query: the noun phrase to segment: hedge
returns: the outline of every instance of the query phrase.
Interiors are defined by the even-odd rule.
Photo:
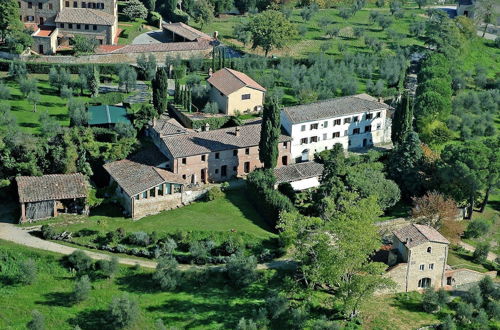
[[[231,117],[227,116],[223,117],[217,117],[209,118],[198,120],[192,120],[192,128],[195,129],[200,129],[204,128],[207,123],[210,125],[210,129],[218,129],[222,127],[227,123],[230,121]]]
[[[116,74],[116,67],[120,64],[82,64],[50,63],[25,62],[28,72],[34,74],[48,74],[51,67],[59,67],[64,68],[73,74],[78,74],[81,67],[90,66],[95,66],[99,68],[100,74]],[[16,61],[0,59],[0,71],[8,71],[10,63],[15,62],[19,62],[21,61]]]

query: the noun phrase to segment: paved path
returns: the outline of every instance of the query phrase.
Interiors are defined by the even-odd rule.
[[[475,251],[475,247],[467,243],[460,241],[459,244],[461,247],[468,251],[473,252]],[[488,261],[494,261],[497,257],[497,255],[495,253],[491,252],[489,252],[487,258]]]
[[[0,222],[0,239],[8,241],[25,246],[66,255],[73,253],[77,248],[64,245],[41,239],[30,234],[30,230],[37,227],[25,228],[19,227],[10,223]],[[261,270],[270,269],[291,269],[295,268],[295,262],[288,260],[273,260],[271,262],[257,265],[257,269]],[[118,258],[120,264],[129,265],[134,265],[138,264],[142,267],[149,268],[156,268],[157,262],[138,259],[122,257]],[[83,250],[88,256],[95,260],[111,260],[111,255],[85,250]],[[217,265],[201,266],[181,264],[178,269],[185,270],[196,268],[210,267],[214,269],[222,269],[224,265]]]

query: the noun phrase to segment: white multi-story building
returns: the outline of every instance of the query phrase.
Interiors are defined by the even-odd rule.
[[[366,94],[355,95],[320,101],[315,103],[284,108],[281,113],[281,125],[293,139],[291,149],[292,158],[297,162],[312,160],[315,153],[332,148],[336,143],[341,143],[346,150],[359,149],[390,142],[390,120],[387,114],[389,106]]]

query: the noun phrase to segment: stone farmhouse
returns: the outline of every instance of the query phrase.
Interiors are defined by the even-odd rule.
[[[117,0],[94,0],[90,1],[74,0],[19,0],[19,6],[21,15],[20,20],[27,26],[34,30],[32,36],[34,40],[34,51],[40,54],[53,54],[57,52],[58,47],[70,46],[70,40],[77,35],[81,35],[98,40],[99,44],[104,45],[113,45],[117,43],[118,21],[118,13]]]
[[[86,204],[88,189],[88,184],[86,178],[79,172],[74,174],[58,174],[46,175],[38,177],[30,176],[21,176],[16,178],[19,200],[21,208],[21,214],[20,223],[30,222],[57,216],[61,213],[65,213],[84,214],[88,212]]]
[[[185,180],[192,184],[215,182],[223,182],[235,177],[243,177],[257,168],[263,167],[259,157],[258,144],[259,146],[261,125],[260,121],[241,126],[212,130],[208,128],[201,132],[185,129],[171,119],[164,117],[154,122],[148,133],[152,138],[156,146],[168,159],[167,166],[168,170],[179,175]],[[291,137],[281,134],[279,142],[279,152],[278,167],[290,164],[290,145]]]
[[[264,102],[266,89],[245,74],[228,68],[224,68],[215,72],[209,77],[207,81],[211,87],[209,95],[211,101],[217,103],[221,112],[229,116],[234,116],[237,112],[242,113],[261,112]]]
[[[341,143],[346,150],[364,148],[390,142],[390,130],[391,126],[388,114],[389,106],[366,94],[355,95],[325,100],[314,103],[284,108],[281,113],[281,124],[283,128],[293,139],[291,149],[292,156],[295,162],[311,161],[315,153],[332,148],[336,143]]]
[[[482,273],[467,269],[454,269],[447,265],[447,261],[450,242],[435,229],[429,226],[415,224],[411,224],[393,232],[392,250],[387,251],[385,262],[389,265],[386,276],[392,279],[396,284],[395,292],[405,292],[421,290],[430,287],[435,288],[456,289],[472,283],[478,282],[485,276],[496,277],[496,272]]]

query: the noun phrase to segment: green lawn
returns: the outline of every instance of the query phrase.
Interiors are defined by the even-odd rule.
[[[99,278],[92,281],[92,291],[88,300],[75,305],[71,303],[69,298],[74,284],[75,275],[60,265],[60,255],[36,250],[32,250],[0,240],[0,252],[11,254],[18,260],[30,258],[37,260],[39,275],[37,281],[30,286],[7,285],[4,272],[0,278],[0,329],[25,329],[26,324],[31,318],[31,312],[36,309],[44,315],[47,329],[73,329],[77,324],[83,329],[98,329],[103,330],[111,328],[105,318],[107,308],[113,296],[123,293],[127,293],[138,301],[142,313],[136,325],[128,329],[155,329],[154,322],[161,318],[166,325],[178,328],[211,329],[221,329],[234,328],[241,317],[248,316],[262,303],[267,287],[265,280],[259,281],[242,290],[235,290],[227,286],[218,276],[198,285],[187,281],[173,292],[162,292],[152,283],[149,270],[136,271],[122,266],[119,273],[114,279],[105,279]],[[0,267],[6,261],[0,257]]]
[[[415,5],[404,7],[405,17],[400,19],[395,19],[393,24],[384,31],[377,25],[372,25],[368,19],[370,11],[379,11],[385,14],[390,14],[389,8],[364,8],[358,12],[352,17],[346,20],[338,16],[339,9],[322,9],[309,21],[304,22],[300,15],[300,9],[294,9],[293,14],[290,21],[294,24],[297,29],[301,26],[307,26],[307,32],[302,35],[298,35],[292,40],[288,44],[284,49],[272,51],[270,55],[301,57],[306,57],[310,54],[320,52],[320,44],[327,43],[332,44],[327,53],[333,55],[340,55],[338,48],[339,43],[346,45],[346,50],[354,52],[369,52],[361,38],[354,38],[346,28],[362,27],[365,31],[365,35],[376,37],[388,44],[398,43],[402,46],[407,45],[424,45],[421,41],[409,36],[409,25],[412,20],[411,16],[414,15],[416,20],[425,20],[421,16],[426,11],[417,9]],[[242,16],[226,15],[220,18],[217,18],[212,22],[203,26],[202,30],[209,34],[218,31],[222,41],[248,52],[252,53],[263,54],[261,50],[251,50],[248,44],[245,46],[235,39],[233,31],[235,25],[240,23]],[[329,39],[326,35],[323,27],[319,26],[319,20],[323,17],[327,17],[331,19],[334,25],[341,30],[340,37]],[[402,40],[396,41],[388,39],[388,30],[392,30],[406,35]],[[191,26],[192,25],[200,29],[200,25],[190,21]]]
[[[461,252],[450,249],[448,255],[447,264],[451,266],[455,269],[460,268],[465,268],[473,270],[480,272],[486,272],[490,270],[486,268],[483,265],[477,264],[472,261],[472,252]]]
[[[119,37],[118,44],[121,45],[131,44],[134,39],[141,34],[156,29],[153,27],[148,26],[144,23],[147,21],[141,19],[137,19],[133,21],[131,21],[124,17],[124,15],[120,13],[119,16],[119,21],[118,28],[123,30],[122,31]]]
[[[13,115],[16,117],[18,124],[23,131],[31,133],[39,133],[39,118],[41,113],[46,112],[58,122],[62,126],[69,126],[69,119],[67,105],[67,101],[60,97],[56,89],[51,87],[48,82],[48,76],[40,74],[29,74],[29,79],[38,79],[38,89],[41,96],[41,100],[37,105],[37,111],[33,112],[33,104],[29,103],[23,96],[19,88],[19,84],[15,81],[10,79],[0,79],[11,90],[11,96],[7,103],[10,104]],[[80,97],[86,102],[91,98],[84,97]]]
[[[187,206],[146,217],[136,221],[120,216],[118,210],[108,206],[96,209],[90,217],[78,216],[63,216],[40,223],[52,223],[57,227],[62,227],[66,230],[74,232],[84,228],[104,232],[115,230],[120,227],[126,229],[127,232],[139,231],[165,233],[170,233],[178,231],[218,231],[227,232],[232,230],[249,234],[262,239],[269,238],[275,236],[268,225],[246,198],[244,190],[234,190],[227,193],[225,198],[207,202],[196,202]]]

